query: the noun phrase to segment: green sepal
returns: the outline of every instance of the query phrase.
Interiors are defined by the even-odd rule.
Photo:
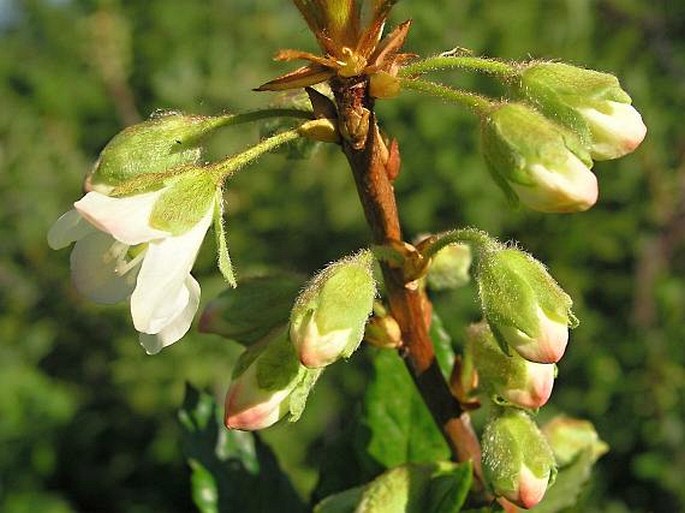
[[[217,334],[246,346],[252,345],[263,338],[277,327],[285,325],[288,321],[293,303],[305,280],[301,275],[285,273],[271,273],[266,275],[243,278],[238,288],[225,290],[205,307],[199,323],[200,332]]]
[[[315,506],[312,513],[354,513],[365,489],[365,486],[358,486],[329,496],[324,499]]]
[[[169,232],[175,235],[183,234],[199,223],[202,218],[206,216],[216,198],[217,190],[216,179],[209,174],[203,173],[203,169],[195,169],[187,172],[173,179],[156,202],[150,216],[150,227]]]
[[[521,470],[524,465],[539,479],[549,475],[549,480],[553,481],[556,470],[554,455],[547,441],[537,426],[528,414],[515,408],[499,408],[484,430],[482,438],[483,460],[483,469],[487,480],[497,495],[504,495],[518,489]]]
[[[237,379],[252,365],[256,365],[256,386],[265,391],[271,391],[290,390],[289,396],[283,403],[287,408],[288,420],[293,423],[299,419],[305,407],[308,396],[320,375],[323,369],[310,369],[301,365],[288,335],[288,330],[284,327],[271,333],[257,343],[247,348],[241,355],[236,363],[233,372],[232,379]]]
[[[231,288],[236,288],[237,284],[232,264],[229,253],[224,223],[224,215],[223,217],[224,206],[223,191],[217,187],[216,192],[215,205],[213,217],[213,225],[217,250],[217,259],[218,267],[224,279]]]
[[[621,87],[617,78],[611,74],[585,69],[559,62],[534,62],[522,68],[517,88],[520,95],[538,107],[545,115],[563,125],[577,135],[587,148],[592,144],[592,135],[588,123],[577,109],[584,107],[595,107],[601,110],[603,102],[610,101],[631,104],[631,98]]]
[[[477,271],[477,278],[479,293],[485,316],[498,340],[502,340],[496,325],[514,327],[530,337],[538,336],[536,330],[538,325],[537,310],[538,305],[550,319],[575,327],[578,322],[571,312],[572,300],[549,274],[544,265],[528,254],[515,248],[504,249],[483,253]]]
[[[192,116],[177,112],[155,113],[150,119],[125,129],[114,137],[102,151],[89,179],[93,186],[115,187],[137,176],[148,174],[164,173],[172,169],[189,165],[196,165],[201,162],[203,138],[217,128],[224,125],[230,116],[207,117],[203,116]]]

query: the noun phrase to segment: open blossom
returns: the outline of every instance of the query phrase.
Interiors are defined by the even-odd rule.
[[[156,191],[122,197],[111,197],[92,190],[74,204],[74,208],[58,219],[49,231],[48,242],[53,249],[61,249],[75,242],[71,257],[71,267],[74,284],[83,295],[99,303],[112,304],[129,299],[134,327],[140,332],[140,343],[150,355],[180,339],[188,330],[199,305],[200,287],[190,272],[213,215],[215,204],[212,200],[207,209],[192,226],[178,233],[152,227],[151,217],[158,201],[170,188],[164,187]]]

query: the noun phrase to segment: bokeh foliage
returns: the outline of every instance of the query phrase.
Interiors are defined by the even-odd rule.
[[[79,298],[69,283],[67,252],[52,253],[44,241],[48,226],[78,197],[82,178],[109,137],[160,107],[202,113],[253,109],[274,98],[249,90],[285,70],[269,58],[280,47],[314,48],[314,43],[289,3],[277,0],[60,0],[3,0],[0,4],[0,420],[0,510],[11,513],[192,511],[187,469],[180,450],[180,428],[176,418],[186,380],[223,395],[238,348],[231,342],[194,333],[156,357],[147,357],[138,345],[125,308],[98,308]],[[563,362],[549,411],[590,418],[612,449],[597,465],[596,479],[580,511],[628,512],[685,510],[685,346],[685,244],[685,129],[681,119],[685,108],[685,3],[662,0],[445,1],[407,0],[399,3],[393,20],[414,19],[408,50],[428,54],[461,46],[480,54],[510,58],[556,58],[618,74],[649,127],[647,139],[635,154],[619,161],[596,164],[602,194],[598,205],[587,213],[564,217],[511,210],[490,180],[479,152],[474,119],[468,113],[410,93],[379,106],[384,128],[400,140],[404,169],[396,185],[406,236],[464,225],[478,225],[504,240],[515,239],[545,263],[574,298],[580,323]],[[269,156],[234,179],[227,192],[229,241],[239,277],[275,266],[308,273],[369,241],[350,173],[335,148],[326,148],[305,162]],[[336,436],[363,390],[370,363],[364,352],[326,373],[300,423],[266,430],[264,436],[304,497],[315,486],[322,445]],[[463,340],[462,326],[478,317],[470,289],[435,298],[446,327],[457,342]],[[195,267],[206,301],[223,287],[208,246]],[[255,130],[227,130],[211,147],[216,157],[242,147],[258,137]],[[455,74],[444,79],[499,95],[499,87],[487,79]]]

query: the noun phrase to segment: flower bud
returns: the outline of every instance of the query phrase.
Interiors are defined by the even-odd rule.
[[[432,258],[427,277],[428,285],[434,290],[445,290],[458,288],[467,284],[470,280],[469,269],[472,262],[472,256],[470,246],[456,243],[450,244],[438,251]]]
[[[394,349],[399,348],[402,344],[402,336],[400,327],[396,320],[380,304],[374,307],[374,314],[368,322],[365,329],[364,340],[375,347],[386,349]]]
[[[526,98],[538,105],[543,112],[578,133],[588,148],[593,159],[604,160],[619,158],[635,150],[645,137],[647,130],[638,111],[631,106],[631,98],[621,87],[617,78],[613,75],[555,62],[536,62],[526,67],[521,73],[521,89]]]
[[[542,500],[548,486],[556,474],[554,456],[545,438],[532,420],[524,411],[510,408],[506,408],[486,425],[482,438],[482,459],[484,474],[496,496],[503,497],[515,504],[526,509],[532,508]]]
[[[528,409],[537,409],[544,405],[550,397],[556,373],[555,365],[530,362],[514,352],[510,355],[505,354],[496,341],[486,322],[481,323],[470,326],[467,332],[467,341],[464,354],[465,360],[471,360],[467,367],[471,366],[476,369],[479,379],[479,387],[491,395],[496,402],[502,404],[509,404]]]
[[[290,327],[290,337],[301,362],[306,366],[312,368],[324,367],[341,358],[347,358],[357,349],[363,337],[365,325],[373,307],[373,300],[376,294],[376,285],[372,273],[373,255],[367,250],[354,256],[343,259],[330,265],[311,280],[296,301],[291,314]]]
[[[543,426],[542,430],[548,441],[553,451],[557,464],[561,467],[568,465],[582,452],[588,450],[592,451],[592,458],[594,462],[608,451],[608,445],[600,439],[593,425],[589,421],[560,416],[553,419]]]
[[[226,116],[208,117],[187,115],[177,112],[156,113],[144,122],[128,127],[113,138],[103,149],[95,166],[87,180],[89,189],[107,194],[116,186],[139,175],[165,172],[182,166],[199,164],[202,153],[201,145],[203,137],[226,122]]]
[[[533,109],[522,104],[502,104],[486,118],[482,126],[482,135],[485,158],[496,181],[514,203],[520,201],[533,210],[550,213],[563,213],[585,211],[595,204],[598,196],[598,187],[595,175],[590,171],[592,161],[578,138],[570,131],[558,125]]]
[[[554,363],[560,360],[564,353],[568,340],[568,328],[577,326],[578,322],[571,310],[572,300],[548,273],[543,265],[528,254],[514,248],[505,248],[483,253],[478,270],[477,278],[484,315],[493,333],[504,349],[511,347],[527,360],[540,363]]]
[[[224,423],[228,429],[257,430],[269,427],[288,414],[291,422],[297,420],[302,412],[308,394],[321,371],[307,369],[300,364],[288,338],[287,330],[283,329],[276,334],[266,338],[248,349],[240,358],[234,371],[233,380],[226,395]]]

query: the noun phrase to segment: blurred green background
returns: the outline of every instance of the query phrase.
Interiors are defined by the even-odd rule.
[[[192,333],[156,357],[147,357],[138,345],[125,306],[104,308],[81,299],[70,284],[68,251],[51,252],[44,241],[48,226],[80,196],[82,178],[104,145],[118,131],[162,107],[200,113],[254,109],[274,99],[249,90],[287,69],[270,58],[280,46],[314,50],[313,40],[289,2],[278,0],[0,0],[0,511],[9,513],[126,512],[185,512],[193,510],[176,417],[186,380],[223,396],[238,347],[219,338]],[[478,147],[474,118],[466,112],[411,93],[379,105],[384,128],[399,139],[404,167],[396,186],[406,236],[464,225],[478,225],[504,240],[515,239],[544,262],[575,300],[581,326],[574,331],[546,415],[559,411],[592,420],[612,450],[597,464],[595,482],[579,512],[685,512],[685,243],[685,2],[662,0],[489,0],[406,0],[399,3],[392,21],[415,20],[407,50],[426,55],[460,46],[481,54],[515,59],[556,58],[617,74],[650,128],[646,140],[635,155],[594,166],[601,185],[600,203],[588,213],[565,216],[511,210],[487,175]],[[237,177],[227,190],[229,243],[240,276],[275,266],[308,273],[369,242],[350,173],[335,148],[326,148],[307,162],[269,156]],[[320,445],[340,428],[363,387],[366,364],[363,351],[348,364],[338,364],[323,377],[300,424],[273,427],[264,433],[304,497],[315,486]],[[478,318],[471,289],[436,297],[436,305],[457,342],[465,324]],[[209,242],[195,267],[206,301],[222,289]],[[215,157],[242,147],[257,138],[257,129],[226,130],[212,146]],[[502,91],[490,81],[452,73],[441,78],[498,95]]]

